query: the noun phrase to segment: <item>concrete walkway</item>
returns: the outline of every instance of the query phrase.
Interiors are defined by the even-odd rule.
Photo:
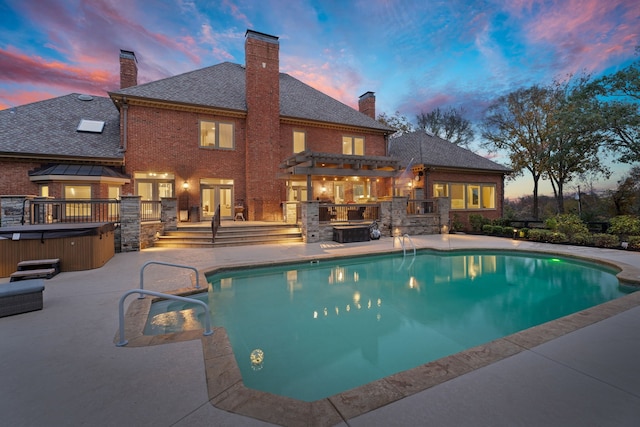
[[[393,247],[391,238],[373,242],[339,244],[334,242],[234,247],[219,249],[151,249],[133,253],[118,254],[103,267],[96,270],[62,273],[45,282],[44,310],[0,318],[0,424],[10,426],[251,426],[270,425],[258,420],[222,411],[209,404],[201,340],[135,348],[117,347],[113,343],[118,326],[118,301],[125,291],[138,287],[140,267],[149,260],[186,264],[205,271],[217,266],[292,260],[304,260],[330,256],[389,251]],[[610,317],[413,395],[343,422],[338,425],[361,426],[427,425],[447,426],[638,426],[640,418],[640,296],[640,292],[629,296],[624,309]],[[556,245],[549,245],[480,236],[439,235],[413,237],[416,246],[443,249],[495,248],[532,250],[586,257],[624,265],[626,279],[640,281],[640,253]],[[168,271],[162,266],[154,266],[145,273],[146,288],[160,292],[191,286],[189,271]]]

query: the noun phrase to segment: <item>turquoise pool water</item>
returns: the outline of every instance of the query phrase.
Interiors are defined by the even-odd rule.
[[[420,251],[415,258],[399,254],[353,258],[227,272],[209,276],[209,292],[196,296],[210,305],[213,325],[226,327],[245,386],[305,401],[314,401],[420,365],[622,296],[614,270],[576,260],[529,254],[474,252],[440,253]],[[160,334],[201,327],[202,310],[182,303],[163,301],[152,304],[145,334]]]

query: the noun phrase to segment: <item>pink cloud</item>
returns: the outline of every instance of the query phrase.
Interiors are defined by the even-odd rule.
[[[619,57],[632,51],[640,35],[640,27],[632,28],[627,25],[620,25],[619,22],[637,22],[640,17],[640,2],[617,0],[608,1],[594,0],[558,0],[545,4],[545,8],[538,11],[539,3],[528,0],[512,2],[509,6],[510,10],[518,14],[534,11],[533,17],[525,26],[529,40],[536,44],[554,45],[562,72],[574,73],[584,69],[588,71],[600,71],[611,61],[612,57]]]

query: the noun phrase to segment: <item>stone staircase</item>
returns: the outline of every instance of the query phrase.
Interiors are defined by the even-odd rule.
[[[168,231],[155,242],[154,247],[183,248],[209,248],[248,245],[282,243],[303,242],[300,228],[296,225],[281,223],[257,223],[224,221],[218,229],[213,244],[210,224],[203,223],[197,226],[191,225],[184,227],[178,226],[178,231]]]

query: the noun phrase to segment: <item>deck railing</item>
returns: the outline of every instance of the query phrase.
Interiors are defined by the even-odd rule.
[[[32,200],[29,207],[31,220],[31,224],[64,223],[107,222],[120,222],[120,202],[117,200],[75,200],[71,199],[59,200],[50,199],[48,200]]]
[[[435,199],[409,199],[407,205],[407,215],[418,215],[436,213],[438,212],[438,205]]]
[[[161,201],[141,201],[141,222],[150,221],[161,221]]]
[[[321,203],[319,206],[319,222],[341,222],[364,221],[371,222],[371,221],[380,219],[380,208],[379,204],[331,204]]]

